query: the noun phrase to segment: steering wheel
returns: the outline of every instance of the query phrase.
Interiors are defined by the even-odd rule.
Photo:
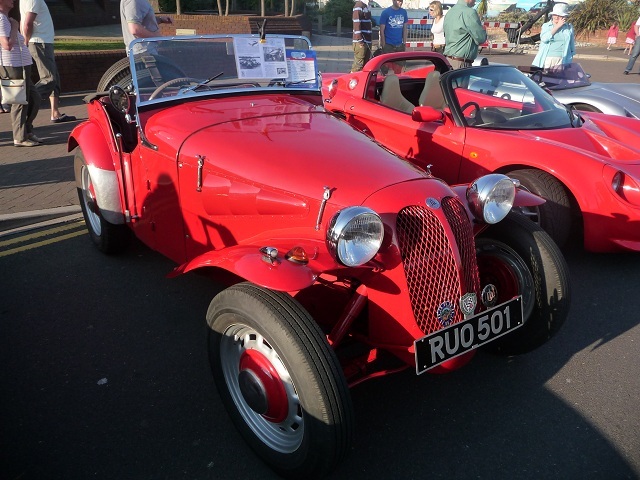
[[[538,70],[534,72],[530,75],[530,77],[531,79],[538,84],[541,84],[543,81],[543,77],[542,70]]]
[[[172,86],[180,84],[198,84],[203,81],[190,77],[180,77],[168,81],[161,85],[156,88],[149,98],[149,100],[155,99],[157,97],[166,89]]]
[[[271,79],[268,84],[268,87],[277,86],[286,86],[286,78],[273,78],[275,79]]]
[[[473,106],[474,108],[473,112],[470,113],[469,118],[473,120],[473,125],[484,123],[484,122],[481,116],[481,108],[478,103],[472,101],[468,102],[461,107],[461,111],[462,111],[464,116],[464,112],[468,107]]]

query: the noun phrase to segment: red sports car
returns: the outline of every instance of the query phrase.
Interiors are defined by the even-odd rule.
[[[640,250],[640,120],[594,113],[577,112],[558,102],[531,79],[511,66],[484,66],[453,70],[442,55],[429,52],[406,52],[379,56],[369,61],[362,72],[350,74],[323,76],[323,92],[326,108],[398,155],[424,168],[429,165],[434,175],[450,183],[467,182],[487,173],[502,173],[519,180],[523,187],[547,199],[545,204],[525,211],[562,246],[573,232],[583,238],[585,249],[592,251]]]
[[[556,246],[542,229],[510,208],[539,206],[543,199],[517,188],[516,182],[503,175],[487,175],[455,188],[387,151],[324,109],[315,59],[305,37],[205,36],[135,41],[127,71],[111,72],[120,84],[87,97],[89,118],[72,131],[68,147],[75,150],[75,168],[79,197],[91,239],[100,250],[113,254],[124,248],[131,234],[177,263],[173,276],[204,269],[229,285],[214,297],[206,314],[211,369],[222,399],[239,431],[259,456],[281,475],[312,479],[334,469],[348,451],[354,423],[349,386],[404,369],[445,371],[461,367],[483,343],[499,353],[519,354],[540,346],[559,330],[567,315],[571,298],[566,266]]]

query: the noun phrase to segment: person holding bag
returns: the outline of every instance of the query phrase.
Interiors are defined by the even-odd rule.
[[[19,147],[32,147],[42,144],[41,140],[33,133],[33,122],[39,110],[40,98],[31,80],[32,57],[24,43],[24,38],[19,31],[19,23],[14,19],[9,17],[9,13],[14,4],[14,0],[0,0],[0,76],[3,80],[7,79],[14,80],[24,80],[25,96],[26,104],[14,102],[11,106],[11,112],[14,146]],[[3,94],[3,104],[12,101]]]

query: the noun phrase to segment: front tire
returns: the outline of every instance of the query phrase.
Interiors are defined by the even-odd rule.
[[[488,228],[476,241],[481,285],[493,284],[497,287],[498,295],[497,303],[501,303],[519,294],[523,296],[524,326],[490,343],[487,348],[503,354],[512,355],[526,353],[542,345],[557,333],[568,316],[571,297],[568,268],[559,249],[546,232],[537,225],[520,214],[512,212],[501,222]]]
[[[104,253],[109,254],[119,253],[125,250],[129,243],[130,239],[131,233],[127,226],[123,225],[115,225],[105,220],[100,211],[100,208],[96,200],[95,188],[85,159],[82,150],[78,148],[75,161],[80,163],[79,178],[76,182],[80,185],[77,189],[77,191],[83,215],[91,240],[98,249]]]
[[[321,477],[335,468],[344,458],[350,445],[353,426],[353,410],[347,384],[336,356],[329,346],[321,330],[305,310],[287,294],[268,290],[249,283],[241,283],[224,290],[213,299],[207,313],[207,320],[209,327],[209,356],[214,379],[223,402],[239,432],[256,453],[280,475],[293,478],[312,478]]]

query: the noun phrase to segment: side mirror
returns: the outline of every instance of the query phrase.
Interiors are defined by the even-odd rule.
[[[412,112],[412,120],[418,122],[429,122],[440,121],[444,119],[444,114],[442,111],[429,106],[422,106],[420,107],[415,107]]]

